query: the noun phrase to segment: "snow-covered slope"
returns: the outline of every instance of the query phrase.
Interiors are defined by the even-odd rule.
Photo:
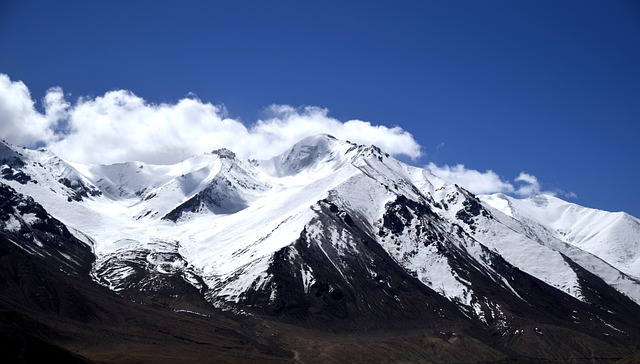
[[[380,281],[379,267],[384,264],[391,276],[406,274],[461,308],[463,313],[488,325],[503,325],[508,306],[532,305],[531,294],[514,277],[543,283],[559,294],[593,306],[601,303],[592,293],[601,284],[588,277],[592,275],[635,302],[640,304],[640,223],[634,217],[584,208],[547,195],[523,200],[502,195],[476,196],[423,170],[400,162],[374,146],[361,146],[322,134],[302,140],[280,156],[258,161],[242,161],[229,150],[219,150],[187,159],[175,165],[160,166],[134,162],[111,165],[81,165],[67,162],[44,150],[33,151],[0,144],[1,182],[38,202],[93,250],[96,260],[91,273],[95,280],[115,290],[158,288],[142,276],[178,277],[199,290],[211,302],[221,305],[241,305],[251,301],[271,305],[284,299],[278,285],[284,264],[295,281],[286,283],[303,296],[321,288],[349,290],[366,286],[361,276]],[[328,276],[339,277],[340,283],[325,284]],[[309,255],[322,254],[325,266]],[[400,294],[388,292],[390,298],[402,301]],[[261,302],[256,295],[263,295],[269,299]],[[507,306],[503,297],[511,296]]]
[[[588,208],[564,201],[551,195],[540,195],[524,199],[518,199],[501,194],[480,196],[482,201],[496,209],[510,216],[524,227],[547,239],[554,238],[597,256],[619,270],[631,276],[640,278],[640,220],[623,212],[610,212]]]

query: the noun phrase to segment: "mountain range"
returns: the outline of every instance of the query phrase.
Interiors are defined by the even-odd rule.
[[[134,162],[105,165],[86,165],[69,162],[44,149],[32,150],[0,142],[0,346],[12,361],[25,362],[57,357],[70,362],[458,362],[634,362],[640,351],[640,220],[623,212],[614,213],[583,207],[545,193],[521,199],[502,194],[475,195],[420,168],[402,163],[375,146],[360,145],[324,134],[305,138],[280,155],[262,160],[243,160],[226,148],[195,156],[173,165],[156,165]]]

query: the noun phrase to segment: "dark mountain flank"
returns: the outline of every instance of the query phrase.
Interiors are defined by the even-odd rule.
[[[502,195],[476,196],[425,171],[399,162],[375,146],[362,146],[323,135],[303,139],[288,151],[271,159],[243,161],[229,150],[217,150],[168,167],[131,162],[105,166],[71,164],[49,153],[0,144],[0,349],[7,362],[43,362],[173,363],[177,362],[268,363],[590,363],[632,363],[640,351],[640,222],[635,217],[584,208],[545,194],[522,200]]]

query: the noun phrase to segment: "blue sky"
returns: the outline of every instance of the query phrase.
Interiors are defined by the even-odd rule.
[[[124,90],[150,104],[175,104],[188,97],[226,108],[224,116],[243,123],[249,129],[257,120],[271,117],[269,105],[312,106],[329,109],[325,117],[344,122],[355,119],[390,128],[398,126],[411,135],[422,151],[420,158],[399,157],[415,165],[442,168],[464,165],[459,171],[492,171],[501,181],[512,184],[515,192],[522,181],[513,181],[523,172],[536,177],[542,190],[559,192],[561,197],[583,205],[640,216],[639,167],[640,146],[640,3],[633,1],[351,1],[209,1],[27,1],[5,0],[0,3],[0,73],[27,86],[38,113],[45,113],[42,101],[50,87],[60,87],[66,102],[71,106],[103,96],[110,91]]]

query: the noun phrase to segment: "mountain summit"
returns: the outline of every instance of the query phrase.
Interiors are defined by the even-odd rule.
[[[192,157],[174,165],[154,165],[136,162],[107,165],[82,165],[64,161],[49,152],[0,144],[0,229],[4,292],[2,326],[5,337],[18,337],[26,348],[39,347],[79,360],[118,361],[118,348],[135,348],[120,359],[141,361],[172,360],[202,339],[206,345],[193,352],[192,360],[262,361],[343,362],[376,361],[550,361],[575,360],[613,361],[640,349],[640,220],[629,215],[588,209],[545,194],[521,200],[503,194],[476,196],[419,168],[405,164],[379,149],[320,135],[303,139],[283,154],[264,160],[242,160],[226,149]],[[209,331],[226,330],[239,339],[231,350],[226,337],[205,334]],[[119,338],[118,322],[124,322],[138,334],[127,339]],[[86,338],[76,333],[98,329]],[[199,330],[187,329],[196,322]]]

